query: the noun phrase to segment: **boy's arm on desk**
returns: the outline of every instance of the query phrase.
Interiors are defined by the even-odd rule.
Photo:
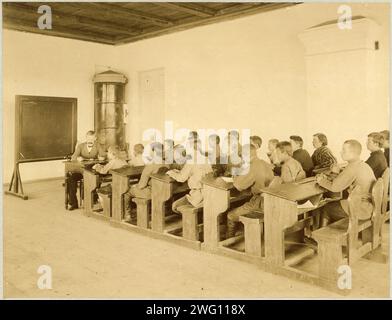
[[[113,169],[108,172],[111,174],[123,176],[130,177],[137,175],[139,175],[142,173],[144,166],[133,167],[129,166],[126,166],[119,169]]]
[[[326,192],[326,189],[319,186],[316,182],[314,177],[310,177],[312,178],[307,178],[305,182],[301,181],[301,182],[282,184],[272,188],[268,187],[259,189],[261,192],[285,199],[291,201],[299,201],[304,200],[313,196]]]
[[[150,175],[151,178],[157,180],[164,182],[169,183],[175,182],[175,180],[171,177],[168,175],[164,173],[155,173]]]
[[[229,190],[233,188],[234,188],[233,183],[231,182],[227,182],[223,179],[220,177],[213,177],[209,175],[207,175],[202,179],[202,183],[211,187],[214,187],[220,189]]]

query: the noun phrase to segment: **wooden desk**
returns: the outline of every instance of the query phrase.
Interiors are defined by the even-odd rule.
[[[203,215],[204,223],[204,241],[203,246],[208,249],[213,249],[219,247],[220,235],[219,216],[230,208],[231,203],[235,200],[244,200],[251,197],[250,192],[239,192],[234,188],[233,183],[227,183],[222,178],[206,177],[202,180],[203,185],[204,205],[204,217]]]
[[[317,185],[314,176],[297,183],[283,184],[274,188],[263,188],[262,191],[264,194],[264,233],[265,255],[266,262],[272,266],[280,266],[284,265],[285,259],[284,233],[286,229],[295,225],[298,221],[298,216],[307,210],[297,208],[298,201],[309,199],[319,196],[328,191]]]
[[[67,185],[68,177],[69,173],[79,173],[83,175],[85,167],[86,168],[92,168],[93,165],[99,163],[103,164],[107,162],[103,161],[97,160],[74,161],[70,160],[72,161],[64,161],[64,171],[65,181],[64,179],[65,185],[65,207],[67,210],[68,200],[68,183]]]
[[[108,162],[99,160],[94,160],[76,161],[78,160],[72,161],[63,161],[65,170],[65,177],[68,173],[73,172],[77,172],[83,174],[83,170],[86,168],[90,168],[95,164],[99,164],[97,163],[104,164]]]
[[[129,187],[129,179],[139,179],[145,166],[139,166],[137,167],[126,167],[119,169],[112,170],[108,173],[112,174],[112,219],[121,223],[124,210],[123,205],[123,195],[128,191]]]
[[[182,183],[177,182],[166,174],[157,174],[151,174],[152,190],[152,207],[151,226],[152,230],[160,233],[164,232],[165,228],[165,205],[167,201],[171,199],[174,193],[186,192],[189,188],[186,182]]]

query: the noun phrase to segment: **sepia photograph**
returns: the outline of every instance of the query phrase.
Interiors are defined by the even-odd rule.
[[[391,48],[390,2],[363,2],[155,1],[2,1],[2,189],[2,297],[6,300],[53,300],[92,299],[151,300],[143,312],[146,316],[167,315],[173,318],[189,315],[247,315],[241,300],[284,299],[390,299],[390,153],[389,149]],[[206,300],[185,308],[160,306],[154,300]],[[231,304],[207,305],[212,300],[234,299]]]

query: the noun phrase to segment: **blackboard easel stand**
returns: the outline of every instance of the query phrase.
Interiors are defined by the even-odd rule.
[[[16,162],[15,165],[14,171],[12,176],[8,191],[5,191],[5,194],[16,196],[23,199],[23,200],[27,200],[28,196],[24,194],[23,189],[22,181],[20,175],[19,166],[19,162]]]

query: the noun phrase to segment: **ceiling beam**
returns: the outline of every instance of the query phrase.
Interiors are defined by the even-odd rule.
[[[3,27],[12,30],[23,31],[50,36],[55,36],[68,38],[89,41],[99,43],[115,45],[114,39],[111,37],[101,35],[96,33],[84,31],[79,30],[65,27],[53,26],[53,29],[41,29],[36,25],[36,21],[29,20],[23,19],[14,19],[7,16],[3,16]]]
[[[186,13],[200,17],[204,18],[213,16],[217,13],[214,10],[207,8],[195,5],[194,3],[182,3],[158,2],[153,3],[164,8],[170,9]]]
[[[52,15],[54,19],[52,22],[52,24],[59,22],[61,25],[66,24],[79,24],[84,25],[88,27],[94,27],[103,28],[110,31],[124,34],[129,35],[138,35],[143,31],[140,29],[135,29],[124,25],[82,16],[73,14],[60,13],[57,9],[52,11]],[[17,3],[3,3],[3,8],[5,13],[9,12],[12,15],[18,17],[21,13],[30,15],[34,15],[38,20],[39,14],[35,8],[21,4]]]
[[[254,7],[258,5],[260,5],[260,3],[254,2],[252,3],[235,3],[229,4],[228,2],[228,6],[218,11],[218,14],[226,14],[240,10],[244,10],[245,8],[249,8]],[[264,6],[267,4],[263,4]]]
[[[85,4],[87,4],[102,10],[103,11],[108,11],[112,13],[118,14],[131,17],[136,20],[162,27],[172,26],[173,22],[169,20],[149,14],[148,14],[113,4],[109,4],[98,2],[94,3],[90,2]]]
[[[194,17],[176,21],[176,25],[169,27],[165,28],[161,28],[157,30],[152,30],[133,37],[116,37],[116,45],[118,45],[137,41],[149,38],[163,35],[192,28],[194,27],[206,25],[217,22],[231,20],[240,16],[245,16],[269,11],[292,6],[299,4],[293,2],[289,3],[276,3],[269,3],[267,4],[259,3],[256,5],[249,7],[248,6],[244,9],[224,14],[217,15],[212,17],[201,19]]]

